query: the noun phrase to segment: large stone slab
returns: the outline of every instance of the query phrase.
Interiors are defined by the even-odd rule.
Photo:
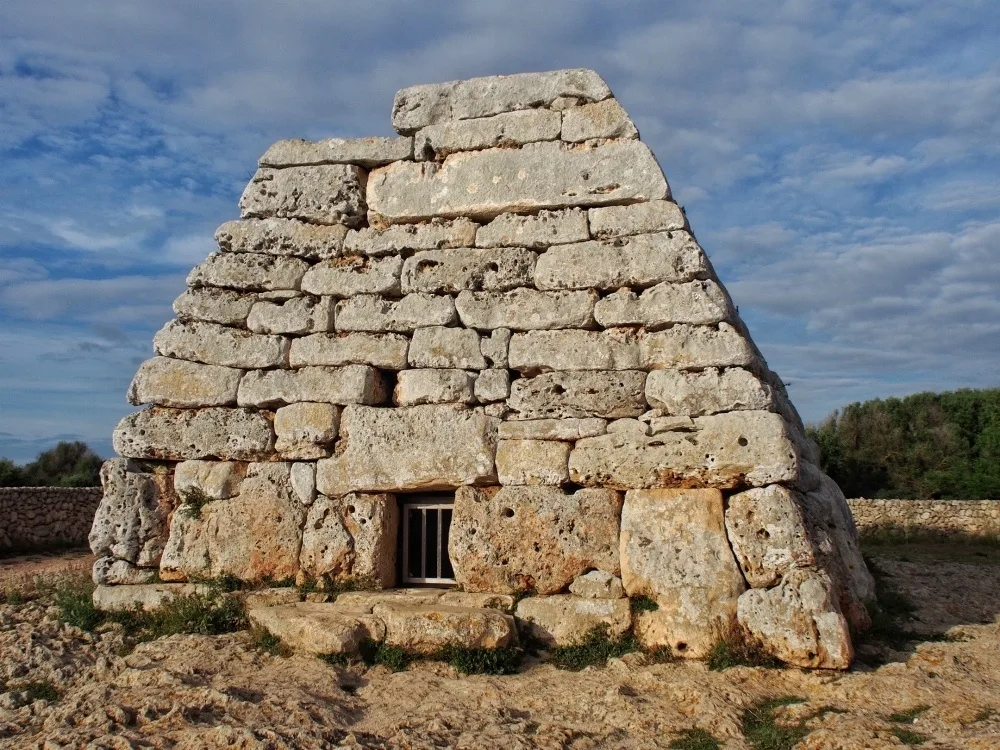
[[[199,320],[233,326],[243,326],[257,298],[255,294],[242,293],[231,290],[212,287],[199,287],[187,290],[174,301],[173,308],[176,315],[183,320]]]
[[[486,360],[481,351],[479,334],[471,329],[436,326],[416,329],[413,334],[408,354],[408,360],[411,367],[426,368],[458,368],[472,370],[486,369]]]
[[[769,410],[773,405],[772,390],[752,373],[742,368],[709,368],[698,372],[682,372],[674,370],[655,370],[650,373],[645,386],[645,395],[650,407],[662,410],[667,415],[699,416],[738,410]]]
[[[392,296],[398,295],[400,290],[400,275],[403,265],[402,257],[394,256],[375,258],[358,255],[349,255],[322,262],[311,268],[302,279],[302,289],[310,294],[327,295],[342,298],[360,294],[386,294]]]
[[[795,481],[798,475],[799,457],[785,424],[779,415],[768,412],[744,411],[694,418],[694,431],[662,432],[652,436],[623,432],[582,439],[576,443],[569,460],[571,481],[586,486],[607,486],[621,488],[671,488],[697,486],[730,489]]]
[[[286,360],[289,346],[288,339],[280,336],[256,334],[243,330],[210,323],[194,321],[184,322],[175,320],[167,323],[154,337],[153,342],[156,353],[168,357],[214,365],[246,369],[282,366]]]
[[[95,607],[102,611],[130,611],[139,608],[146,611],[155,610],[179,597],[208,594],[208,588],[202,585],[153,583],[142,585],[99,585],[95,588],[92,598]]]
[[[494,116],[463,120],[444,121],[427,126],[416,133],[414,140],[414,152],[418,160],[439,159],[456,152],[478,150],[503,146],[510,147],[540,141],[550,141],[560,138],[561,117],[559,112],[543,109],[533,109],[498,114]]]
[[[352,332],[335,334],[322,333],[293,339],[290,346],[289,365],[294,368],[316,365],[341,366],[356,364],[369,365],[384,370],[399,370],[407,368],[407,354],[410,342],[405,336],[389,333]]]
[[[620,545],[622,582],[629,597],[646,596],[656,601],[658,610],[638,613],[635,624],[636,633],[647,647],[668,646],[679,656],[696,659],[706,656],[720,636],[724,634],[735,618],[738,599],[746,587],[728,543],[724,526],[723,499],[721,491],[710,489],[691,490],[629,490],[622,511]]]
[[[332,330],[334,326],[334,300],[329,297],[320,298],[300,296],[278,301],[261,300],[254,305],[246,321],[248,328],[255,333],[272,334],[305,334]]]
[[[755,367],[760,364],[751,344],[738,330],[728,323],[722,322],[715,326],[675,325],[667,330],[641,333],[639,340],[641,366],[648,369],[689,369],[698,370],[710,367]]]
[[[334,604],[311,602],[296,602],[272,607],[257,607],[248,609],[247,615],[252,625],[262,628],[278,638],[285,644],[296,651],[318,655],[337,654],[353,655],[357,653],[362,642],[366,640],[383,640],[385,633],[384,627],[379,619],[370,615],[343,610]]]
[[[455,322],[456,314],[455,303],[451,297],[412,293],[398,300],[391,300],[373,295],[359,295],[339,302],[336,311],[336,326],[338,331],[398,332],[409,332],[425,326],[444,326]]]
[[[607,420],[599,418],[568,418],[564,419],[549,419],[506,421],[500,424],[498,435],[502,439],[558,440],[571,441],[605,434],[607,430]]]
[[[449,544],[449,552],[458,583],[467,591],[514,593],[531,591],[541,594],[553,594],[564,590],[578,576],[591,569],[599,569],[615,575],[619,574],[618,541],[621,495],[611,490],[581,490],[568,494],[556,487],[532,487],[474,488],[464,487],[457,490]]]
[[[232,253],[219,252],[210,254],[206,260],[194,267],[187,277],[187,284],[192,287],[205,286],[228,288],[245,291],[298,290],[302,279],[309,267],[307,262],[299,258],[257,253]]]
[[[393,393],[393,403],[399,406],[410,406],[422,404],[455,403],[471,403],[475,402],[474,393],[475,373],[457,369],[414,369],[399,372],[396,386]]]
[[[275,413],[274,426],[276,437],[275,448],[284,459],[306,460],[320,458],[330,455],[332,445],[337,436],[339,427],[340,410],[329,403],[317,403],[303,402],[288,405],[277,409]]]
[[[687,229],[687,221],[683,211],[675,202],[666,200],[659,200],[620,206],[609,206],[590,209],[588,213],[590,232],[595,239],[618,237],[656,232],[668,232]]]
[[[107,556],[98,558],[93,565],[91,579],[97,585],[124,586],[143,585],[155,583],[158,579],[158,573],[155,568],[147,567],[139,567],[127,561]]]
[[[406,137],[367,137],[363,138],[332,138],[319,141],[309,141],[301,139],[280,140],[270,146],[259,161],[259,166],[277,168],[331,164],[353,164],[367,168],[379,166],[399,160],[411,159],[413,155],[413,139]]]
[[[404,293],[421,292],[435,294],[460,292],[464,290],[481,291],[505,291],[519,287],[531,285],[537,254],[523,248],[498,248],[488,249],[454,248],[419,252],[406,260],[402,270],[402,289]]]
[[[611,294],[598,301],[595,307],[595,319],[601,326],[608,327],[631,325],[641,325],[653,329],[666,327],[679,323],[710,325],[731,320],[734,316],[728,296],[716,282],[708,280],[699,280],[683,283],[663,283],[645,290],[639,294],[626,289]]]
[[[382,403],[386,396],[384,381],[377,369],[365,365],[348,365],[341,367],[312,366],[291,370],[256,370],[246,373],[239,386],[238,399],[239,406],[251,406],[261,408],[271,408],[299,402],[322,402],[334,404],[373,404]]]
[[[575,645],[584,641],[590,631],[597,627],[606,626],[610,635],[616,637],[628,632],[632,624],[631,606],[628,598],[607,599],[583,598],[571,595],[526,597],[518,602],[515,615],[524,625],[524,629],[531,638],[549,647]]]
[[[175,460],[218,458],[226,460],[249,461],[266,458],[272,455],[274,436],[271,423],[265,415],[249,409],[215,407],[196,410],[161,408],[155,407],[126,416],[118,423],[113,436],[114,451],[122,456],[144,459]]]
[[[177,463],[174,473],[174,485],[176,493],[182,498],[199,495],[211,499],[223,499],[238,494],[240,484],[245,477],[248,464],[240,462],[193,460],[188,460]]]
[[[365,199],[366,172],[358,167],[350,165],[322,165],[281,169],[263,168],[258,169],[245,190],[240,200],[241,218],[273,218],[296,219],[316,224],[341,224],[353,227],[364,221],[366,208]]]
[[[477,225],[466,218],[458,218],[453,221],[436,220],[422,224],[407,224],[382,227],[364,228],[348,232],[344,244],[344,251],[372,256],[392,255],[418,250],[467,247],[474,246],[477,232]]]
[[[577,596],[590,599],[613,600],[624,598],[624,589],[619,578],[603,571],[594,570],[580,576],[569,586],[569,591]]]
[[[223,252],[250,253],[260,253],[281,256],[294,256],[317,261],[335,257],[340,254],[348,228],[340,224],[329,225],[308,223],[289,219],[269,218],[225,222],[217,230],[214,238]]]
[[[611,329],[606,331],[567,330],[535,331],[513,334],[509,349],[509,368],[528,374],[556,371],[585,370],[625,370],[641,368],[639,338],[633,329]]]
[[[194,407],[235,405],[237,388],[244,371],[226,367],[207,365],[164,357],[154,357],[141,365],[130,385],[127,394],[127,401],[132,405],[151,404],[172,407]]]
[[[369,492],[444,489],[496,481],[495,458],[498,419],[486,416],[481,409],[464,409],[448,405],[425,405],[413,407],[381,409],[362,406],[347,406],[342,414],[340,442],[336,456],[320,460],[317,465],[317,486],[321,493],[334,496],[356,491]]]
[[[557,211],[542,210],[536,214],[527,215],[512,213],[502,214],[477,230],[475,242],[478,247],[523,247],[533,249],[544,249],[553,245],[586,241],[589,237],[586,211],[578,209],[568,209]]]
[[[153,472],[143,472],[138,462],[118,458],[105,462],[101,469],[101,481],[104,492],[89,535],[89,542],[92,552],[98,556],[110,556],[141,567],[157,567],[167,541],[169,517],[178,501],[174,488],[172,473],[165,469]]]
[[[505,647],[515,642],[517,633],[512,615],[492,609],[482,609],[441,604],[425,605],[379,604],[374,607],[374,613],[385,625],[385,643],[414,653],[431,655],[450,645],[472,649],[495,649]]]
[[[611,371],[563,371],[543,373],[532,377],[525,377],[512,381],[508,406],[516,412],[515,419],[530,419],[596,417],[608,418],[637,417],[648,409],[644,395],[645,372],[634,370]]]
[[[572,147],[557,143],[532,143],[517,149],[491,149],[450,155],[441,164],[426,162],[399,162],[373,171],[368,179],[367,198],[370,211],[388,223],[409,223],[433,218],[464,216],[475,219],[491,219],[505,212],[532,212],[536,210],[605,205],[667,198],[670,193],[665,179],[649,148],[638,141],[623,141],[589,149]]]
[[[564,112],[561,133],[562,140],[569,142],[581,142],[593,139],[637,139],[640,134],[626,112],[613,97],[600,102],[569,108]]]
[[[516,440],[501,440],[498,445],[496,461],[499,480],[502,485],[547,485],[558,486],[569,482],[568,459],[571,447],[570,443],[544,440]]]
[[[502,328],[517,330],[532,330],[592,327],[594,320],[593,311],[599,297],[597,291],[564,291],[544,292],[528,288],[520,288],[506,292],[482,292],[464,291],[459,294],[455,303],[461,321],[466,327],[487,330]]]

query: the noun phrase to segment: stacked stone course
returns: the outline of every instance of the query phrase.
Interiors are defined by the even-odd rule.
[[[13,487],[0,489],[0,554],[86,544],[88,534],[102,495],[100,488]]]

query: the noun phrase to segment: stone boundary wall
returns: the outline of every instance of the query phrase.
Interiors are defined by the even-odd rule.
[[[74,488],[30,487],[0,488],[0,555],[16,551],[39,550],[46,548],[87,544],[87,539],[102,493],[100,487]]]
[[[1000,536],[1000,500],[919,500],[897,499],[860,499],[847,500],[860,533],[882,530],[950,536],[974,536],[991,537]]]

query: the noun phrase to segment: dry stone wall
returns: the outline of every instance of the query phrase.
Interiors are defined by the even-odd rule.
[[[1000,500],[921,500],[899,499],[870,499],[860,498],[847,501],[860,533],[885,531],[919,535],[993,538],[1000,537]]]
[[[100,488],[89,488],[14,487],[0,489],[0,554],[18,551],[41,550],[48,548],[86,544],[89,531],[102,495]]]

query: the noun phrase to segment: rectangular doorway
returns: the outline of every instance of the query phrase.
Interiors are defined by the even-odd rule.
[[[454,495],[450,493],[436,493],[400,496],[402,520],[401,529],[401,579],[404,585],[451,585],[455,583],[454,573],[448,553],[448,542],[454,506]]]

